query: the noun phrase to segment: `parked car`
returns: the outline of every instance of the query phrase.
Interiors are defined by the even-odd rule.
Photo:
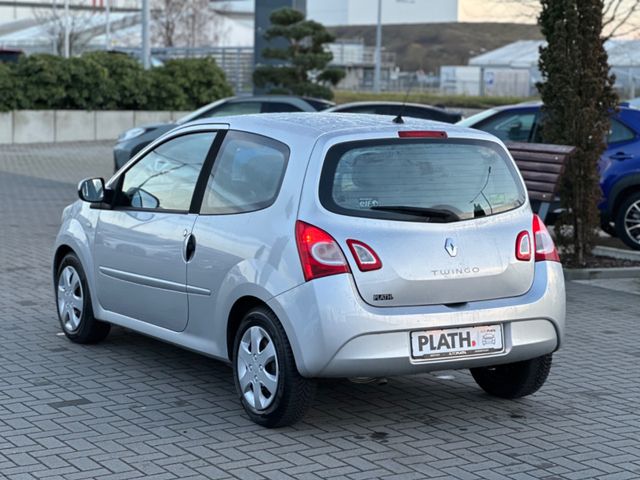
[[[341,104],[327,109],[327,112],[358,113],[368,114],[391,115],[395,117],[401,113],[403,117],[409,117],[427,120],[432,120],[450,123],[455,123],[462,119],[462,115],[457,112],[450,112],[438,107],[413,103],[391,102],[356,102]]]
[[[118,55],[130,57],[143,64],[143,57],[142,52],[138,49],[126,49],[122,50],[116,49],[106,50],[107,53],[114,55]],[[150,67],[155,68],[163,66],[164,62],[159,58],[152,55],[149,57]]]
[[[17,63],[24,54],[23,50],[13,49],[8,49],[0,48],[0,63]]]
[[[629,107],[633,108],[640,109],[640,97],[635,97],[635,98],[628,100],[624,103],[627,103]]]
[[[287,113],[209,119],[180,126],[154,142],[106,183],[99,177],[79,183],[80,200],[65,208],[55,246],[53,269],[58,316],[65,335],[73,342],[90,343],[104,339],[113,323],[232,364],[234,380],[242,406],[253,421],[269,427],[288,425],[300,418],[312,399],[316,377],[374,377],[468,368],[479,386],[496,397],[517,398],[536,392],[547,379],[553,354],[561,345],[565,326],[565,294],[562,268],[554,245],[543,223],[532,213],[521,177],[502,143],[487,133],[408,118],[402,126],[383,116]]]
[[[611,126],[607,139],[607,147],[599,161],[600,180],[603,196],[599,206],[601,214],[601,223],[603,230],[610,234],[618,236],[625,244],[634,249],[640,249],[640,110],[621,105],[617,111],[610,116]],[[540,110],[540,102],[500,107],[484,111],[457,123],[461,126],[476,128],[492,134],[506,142],[541,142],[540,127],[541,119]]]
[[[333,105],[334,103],[321,99],[279,95],[264,95],[262,96],[230,97],[210,103],[172,123],[163,123],[144,125],[127,130],[120,135],[114,148],[114,166],[116,171],[151,142],[177,126],[196,120],[211,117],[229,116],[258,113],[293,112],[311,112],[323,110]]]

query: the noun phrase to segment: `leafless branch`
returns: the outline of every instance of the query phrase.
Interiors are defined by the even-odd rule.
[[[611,18],[613,20],[609,24],[605,23],[604,26],[610,26],[610,29],[606,37],[608,39],[615,37],[621,30],[623,26],[627,26],[628,23],[632,18],[637,13],[640,6],[640,0],[634,0],[632,5],[627,11],[620,14],[616,16],[615,11]],[[633,29],[637,31],[637,22]]]
[[[605,39],[633,35],[637,36],[640,32],[640,0],[605,0],[603,11],[603,30],[605,34]],[[540,9],[540,0],[488,0],[487,5],[493,4],[493,10],[497,12],[496,8],[507,9],[511,12],[513,17],[531,22],[532,17],[537,17]]]
[[[222,23],[222,15],[219,7],[216,12],[210,7],[208,0],[156,0],[153,16],[154,23],[153,28],[155,42],[166,47],[180,46],[193,47],[217,44],[224,33]]]
[[[56,9],[55,5],[50,9],[33,8],[33,12],[34,16],[38,22],[44,29],[47,35],[51,40],[55,53],[61,56],[64,52],[65,32],[65,18],[64,13],[59,5]],[[84,27],[88,19],[94,12],[89,9],[83,10],[69,10],[69,47],[71,55],[79,53],[84,49],[91,39],[91,35],[84,34]],[[88,1],[83,3],[88,5]]]

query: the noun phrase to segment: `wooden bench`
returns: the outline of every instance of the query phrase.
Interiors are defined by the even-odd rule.
[[[532,207],[544,222],[552,202],[556,200],[560,185],[560,178],[571,155],[575,151],[575,147],[570,146],[545,144],[512,142],[506,144],[525,181]]]

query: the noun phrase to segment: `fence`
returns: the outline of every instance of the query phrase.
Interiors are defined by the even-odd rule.
[[[234,89],[235,93],[247,93],[252,91],[252,80],[254,51],[252,47],[197,47],[193,48],[181,47],[172,47],[168,48],[151,48],[151,56],[162,61],[174,58],[187,58],[212,57],[225,73],[227,79]],[[140,55],[140,48],[117,48],[117,50],[137,56]]]

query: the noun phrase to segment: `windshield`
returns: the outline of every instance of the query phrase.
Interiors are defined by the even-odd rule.
[[[471,116],[463,119],[457,122],[456,121],[456,125],[464,127],[472,127],[478,123],[495,114],[498,111],[495,109],[488,109]]]
[[[392,139],[339,144],[331,148],[324,165],[320,187],[320,200],[328,210],[345,215],[394,220],[432,222],[452,222],[488,216],[516,208],[525,202],[526,193],[512,162],[503,148],[492,142],[476,140],[422,140]]]

